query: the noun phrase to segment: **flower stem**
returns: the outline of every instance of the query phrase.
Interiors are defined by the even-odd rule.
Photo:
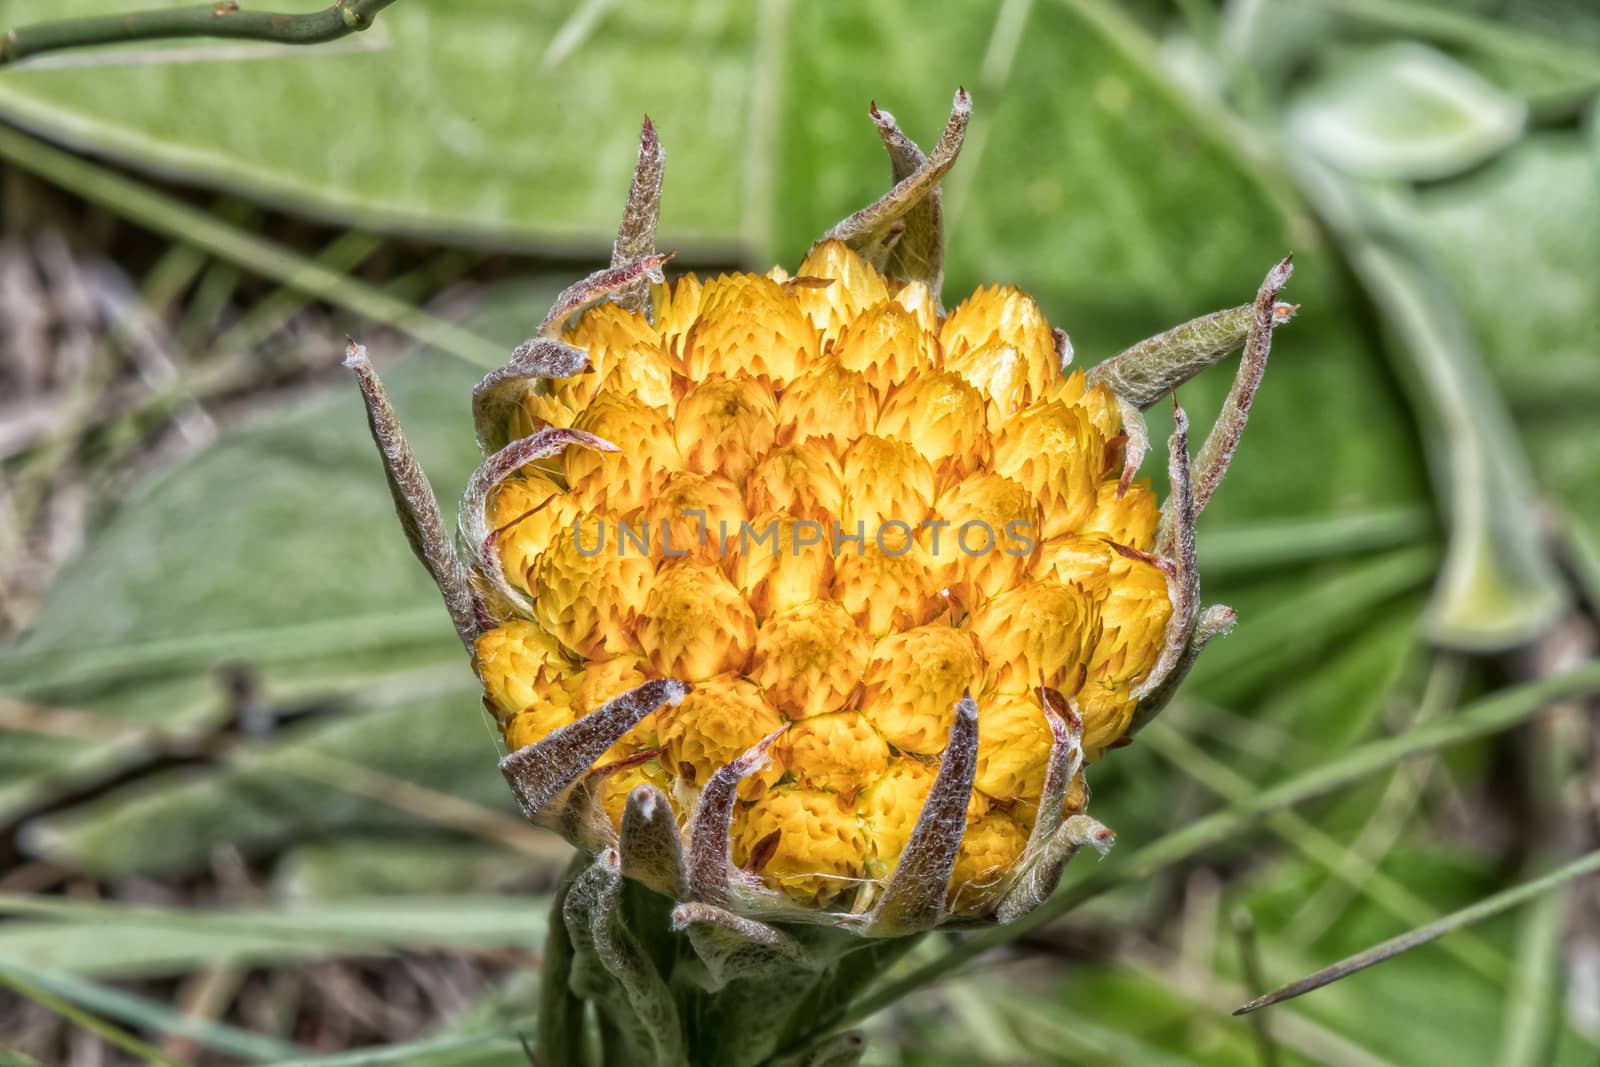
[[[376,15],[395,0],[339,0],[320,12],[299,15],[241,10],[237,0],[220,0],[216,2],[166,9],[36,23],[11,29],[0,42],[0,67],[40,54],[84,47],[156,39],[203,37],[261,40],[293,45],[321,44],[370,27]]]

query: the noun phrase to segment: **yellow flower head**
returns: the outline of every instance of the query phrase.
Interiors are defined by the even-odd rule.
[[[486,459],[469,484],[460,525],[468,565],[462,568],[363,351],[349,354],[411,543],[439,586],[484,686],[484,702],[510,751],[501,765],[525,812],[658,891],[751,917],[827,909],[825,921],[880,937],[926,929],[949,918],[1005,917],[1038,904],[1071,849],[1110,839],[1083,811],[1088,765],[1159,711],[1205,641],[1231,627],[1231,611],[1198,603],[1193,523],[1227,465],[1263,367],[1290,262],[1272,268],[1253,302],[1140,343],[1086,373],[1067,370],[1072,345],[1019,287],[985,286],[945,311],[938,183],[956,158],[971,104],[960,91],[942,140],[926,155],[874,109],[898,182],[880,201],[842,221],[794,270],[666,279],[654,247],[662,157],[649,124],[612,265],[565,289],[535,335],[473,390],[473,419]],[[1136,469],[1151,445],[1140,415],[1196,371],[1243,347],[1228,416],[1194,454],[1181,409],[1166,447],[1171,495],[1162,507]]]
[[[760,877],[778,891],[809,902],[849,894],[859,879],[891,869],[931,780],[951,730],[956,702],[970,693],[979,705],[977,791],[990,804],[1037,803],[1053,737],[1041,712],[1039,686],[1082,702],[1087,744],[1108,745],[1132,713],[1128,689],[1155,661],[1170,606],[1161,570],[1115,546],[1147,550],[1155,517],[1140,487],[1118,501],[1094,392],[1061,373],[1051,330],[1033,300],[1014,288],[982,289],[940,321],[924,286],[898,289],[841,242],[821,243],[789,282],[747,274],[656,287],[655,320],[603,303],[575,318],[564,340],[590,346],[592,384],[558,382],[553,395],[576,409],[571,423],[619,446],[620,451],[566,450],[567,487],[540,473],[505,482],[491,503],[509,583],[533,592],[534,620],[509,622],[480,641],[480,666],[495,706],[514,718],[507,744],[524,744],[649,677],[695,682],[688,700],[636,727],[607,758],[660,749],[652,770],[678,799],[788,721],[770,764],[741,783],[735,851],[760,861]],[[951,886],[958,907],[977,906],[1021,851],[1033,813],[976,815]],[[552,676],[581,670],[584,683],[555,697]],[[563,711],[516,717],[541,694]],[[616,785],[649,777],[629,767]]]

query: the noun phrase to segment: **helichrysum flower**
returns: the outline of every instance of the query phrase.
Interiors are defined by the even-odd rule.
[[[1211,315],[1139,344],[1088,372],[1071,367],[1072,346],[1030,295],[1013,286],[984,286],[944,311],[937,183],[956,157],[969,106],[960,93],[948,129],[930,157],[874,109],[898,182],[890,195],[832,229],[792,271],[665,279],[653,245],[661,156],[649,125],[613,265],[566,291],[538,334],[477,389],[473,410],[487,458],[463,502],[464,566],[449,550],[436,510],[360,351],[352,353],[411,540],[445,592],[507,752],[503,767],[526,811],[599,857],[589,876],[602,897],[626,874],[677,900],[676,927],[717,927],[694,942],[713,970],[739,957],[718,938],[790,946],[789,935],[748,918],[816,922],[879,938],[916,932],[948,920],[1012,919],[1040,902],[1078,846],[1108,846],[1111,834],[1086,816],[1085,769],[1160,709],[1204,642],[1232,623],[1228,609],[1199,610],[1192,525],[1230,460],[1266,357],[1288,261],[1270,273],[1254,304]],[[1140,411],[1242,343],[1247,349],[1230,403],[1193,464],[1182,411],[1167,452],[1172,495],[1163,507],[1135,472],[1149,445]],[[603,921],[564,913],[575,940],[602,938]]]
[[[733,861],[795,905],[859,915],[883,887],[885,849],[898,854],[922,804],[964,695],[976,700],[982,861],[957,862],[948,894],[956,916],[989,908],[1027,846],[1054,739],[1046,717],[1076,707],[1089,763],[1127,731],[1134,703],[1130,688],[1156,664],[1172,607],[1155,549],[1154,506],[1146,479],[1100,505],[1100,490],[1121,478],[1124,436],[1112,391],[1071,369],[1037,302],[1015,287],[981,288],[947,314],[920,317],[898,300],[910,282],[885,275],[839,239],[822,240],[785,281],[747,273],[654,284],[649,312],[601,302],[572,317],[559,339],[588,355],[589,369],[528,393],[515,419],[535,431],[552,425],[549,396],[564,398],[560,419],[618,445],[614,453],[569,446],[559,467],[524,468],[498,484],[485,503],[505,582],[528,593],[532,618],[514,614],[475,638],[476,663],[509,751],[536,743],[581,715],[574,682],[622,664],[587,702],[591,709],[653,678],[689,682],[689,698],[633,727],[639,743],[612,748],[594,771],[647,754],[638,773],[660,783],[683,824],[710,775],[776,730],[783,734],[733,812]],[[647,373],[620,370],[636,359]]]

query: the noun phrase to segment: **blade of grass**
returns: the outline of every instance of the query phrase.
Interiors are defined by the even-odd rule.
[[[1293,519],[1227,527],[1213,532],[1202,530],[1199,539],[1200,568],[1210,581],[1223,574],[1240,575],[1422,543],[1434,535],[1437,525],[1425,509],[1409,507],[1309,519]]]
[[[1541,877],[1493,895],[1431,923],[1392,938],[1259,998],[1235,1010],[1234,1015],[1243,1015],[1305,994],[1352,975],[1457,930],[1464,928],[1524,903],[1583,875],[1600,871],[1600,850],[1595,850]]]
[[[1471,705],[1452,718],[1359,746],[1259,793],[1249,802],[1209,815],[1156,840],[1062,888],[1035,911],[1013,923],[970,936],[939,957],[867,995],[843,1011],[818,1021],[818,1025],[797,1039],[791,1050],[804,1048],[837,1029],[866,1018],[925,985],[951,973],[984,952],[1024,936],[1086,902],[1233,838],[1269,813],[1290,807],[1381,771],[1402,760],[1498,733],[1539,714],[1553,702],[1577,694],[1600,691],[1600,664],[1590,664],[1563,675],[1504,690]]]
[[[1531,467],[1506,404],[1483,364],[1461,312],[1400,203],[1379,196],[1303,153],[1290,155],[1301,189],[1339,241],[1344,257],[1383,316],[1392,361],[1421,426],[1434,481],[1448,514],[1448,547],[1425,618],[1430,635],[1438,643],[1466,651],[1494,652],[1518,647],[1550,630],[1571,598],[1544,543]]]
[[[160,1002],[59,970],[37,967],[15,959],[0,962],[0,970],[20,977],[34,986],[111,1020],[149,1032],[188,1037],[215,1051],[255,1062],[262,1062],[300,1055],[304,1051],[293,1044],[270,1036],[243,1030],[225,1023],[189,1017]]]
[[[1294,811],[1285,809],[1269,813],[1263,821],[1289,847],[1409,926],[1425,925],[1438,917],[1435,910],[1406,887],[1366,863],[1349,848]],[[1181,772],[1236,806],[1246,804],[1261,791],[1259,787],[1210,755],[1165,723],[1142,734],[1141,739]],[[1494,948],[1474,936],[1464,941],[1459,938],[1449,946],[1458,960],[1493,981],[1503,981],[1511,970],[1509,962]]]
[[[375,1049],[369,1049],[316,1057],[287,1059],[271,1063],[268,1067],[443,1067],[454,1062],[478,1065],[486,1061],[480,1058],[503,1052],[511,1063],[527,1064],[518,1032],[531,1032],[534,1024],[532,1018],[512,1024],[502,1031],[427,1039]],[[437,1054],[461,1053],[461,1060],[434,1059]]]
[[[14,129],[0,126],[0,157],[148,229],[202,249],[245,270],[299,290],[375,323],[390,327],[484,368],[499,367],[509,355],[504,347],[388,295],[381,290],[330,269],[286,247],[230,225],[186,203],[100,165],[72,155]]]
[[[1600,88],[1600,55],[1578,43],[1523,29],[1503,19],[1487,18],[1472,13],[1452,11],[1448,6],[1407,0],[1321,0],[1322,5],[1333,13],[1365,22],[1372,26],[1400,34],[1421,37],[1490,55],[1542,66],[1551,60],[1590,73],[1596,86]]]
[[[1370,816],[1348,848],[1358,862],[1353,872],[1363,875],[1378,868],[1407,825],[1421,797],[1423,788],[1437,761],[1425,757],[1405,766],[1396,768]],[[1453,710],[1459,698],[1466,665],[1464,658],[1451,654],[1440,654],[1434,659],[1410,728],[1441,719]],[[1336,921],[1352,894],[1351,883],[1330,881],[1325,883],[1300,906],[1285,926],[1300,931],[1303,943],[1312,943]]]
[[[1502,1045],[1497,1062],[1502,1067],[1535,1067],[1548,1062],[1549,1041],[1559,1003],[1554,978],[1559,966],[1565,902],[1560,894],[1552,894],[1529,905],[1517,935],[1518,953],[1506,1000]]]
[[[1194,969],[1153,945],[1138,942],[1122,946],[1119,956],[1129,967],[1160,988],[1171,990],[1224,1025],[1230,1022],[1230,1008],[1244,992],[1240,987],[1211,971]],[[1291,1007],[1274,1016],[1275,1034],[1281,1046],[1314,1063],[1328,1067],[1400,1067],[1356,1043],[1346,1036],[1300,1013]]]
[[[1379,606],[1426,584],[1437,571],[1438,555],[1432,547],[1404,549],[1353,564],[1301,594],[1250,616],[1228,640],[1214,642],[1197,662],[1186,683],[1191,689],[1204,688],[1211,697],[1230,699],[1258,685],[1340,635],[1366,623]]]
[[[1241,970],[1251,989],[1263,989],[1266,984],[1255,933],[1254,917],[1248,908],[1240,907],[1233,913],[1232,920]],[[1256,1015],[1252,1020],[1260,1067],[1280,1067],[1281,1061],[1276,1044],[1265,1017]]]
[[[0,985],[10,988],[14,993],[35,1003],[79,1027],[97,1035],[108,1044],[125,1052],[144,1063],[170,1067],[187,1067],[180,1061],[173,1059],[116,1026],[0,968]]]
[[[441,826],[493,842],[510,851],[564,865],[572,850],[563,840],[517,816],[507,814],[375,769],[303,748],[295,753],[292,760],[278,765],[307,778],[397,808]]]

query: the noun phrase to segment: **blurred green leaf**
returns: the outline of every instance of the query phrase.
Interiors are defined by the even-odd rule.
[[[0,896],[0,912],[15,917],[0,929],[0,968],[8,961],[90,976],[181,974],[200,966],[225,962],[245,965],[378,954],[401,948],[478,948],[535,947],[543,942],[548,906],[544,900],[464,894],[429,898],[386,897],[311,903],[275,909],[243,908],[215,912],[75,903],[43,898]]]
[[[213,774],[194,768],[161,774],[80,811],[69,809],[33,831],[37,843],[94,870],[125,872],[195,866],[218,844],[276,845],[311,826],[366,825],[415,828],[418,819],[280,772],[301,744],[508,811],[469,672],[436,591],[413,559],[397,524],[354,386],[337,383],[278,406],[138,486],[59,579],[34,628],[19,645],[0,654],[0,692],[40,704],[88,709],[130,726],[196,732],[229,716],[226,695],[211,675],[218,662],[251,670],[267,705],[321,707],[327,712]],[[441,353],[424,353],[386,368],[394,403],[447,509],[478,459],[466,407],[475,372]],[[7,734],[3,802],[19,811],[54,790],[139,757],[134,745],[109,730],[102,741]],[[475,328],[512,346],[542,314],[551,290],[525,286],[503,292],[474,319]]]
[[[543,876],[553,881],[560,868],[548,871],[545,864],[489,843],[457,840],[447,837],[406,837],[355,832],[298,843],[274,865],[274,892],[289,900],[317,900],[355,896],[462,893],[477,890],[495,890]],[[552,852],[570,853],[565,843],[551,835]]]
[[[1600,156],[1575,133],[1549,133],[1533,137],[1478,173],[1423,191],[1418,198],[1417,222],[1462,302],[1474,339],[1481,345],[1487,365],[1517,418],[1540,488],[1571,515],[1591,554],[1600,550],[1600,444],[1593,413],[1600,396],[1594,337],[1600,334]]]
[[[1288,129],[1298,144],[1344,173],[1372,179],[1436,179],[1468,169],[1514,142],[1521,135],[1526,118],[1526,105],[1443,53],[1417,43],[1389,43],[1340,58],[1322,78],[1297,94],[1287,112]]]
[[[720,196],[669,196],[663,225],[675,244],[724,248],[743,235],[740,156],[751,72],[749,7],[733,3],[698,5],[688,19],[675,9],[609,5],[595,24],[560,38],[579,5],[505,0],[408,0],[384,11],[371,31],[313,48],[213,41],[165,42],[42,58],[0,76],[0,116],[51,137],[148,169],[363,225],[465,233],[492,242],[608,248],[633,162],[640,118],[649,111],[670,146],[669,190],[722,189]],[[126,0],[3,0],[0,27],[47,19],[126,11]],[[287,0],[274,5],[293,13],[326,7],[325,0]]]

